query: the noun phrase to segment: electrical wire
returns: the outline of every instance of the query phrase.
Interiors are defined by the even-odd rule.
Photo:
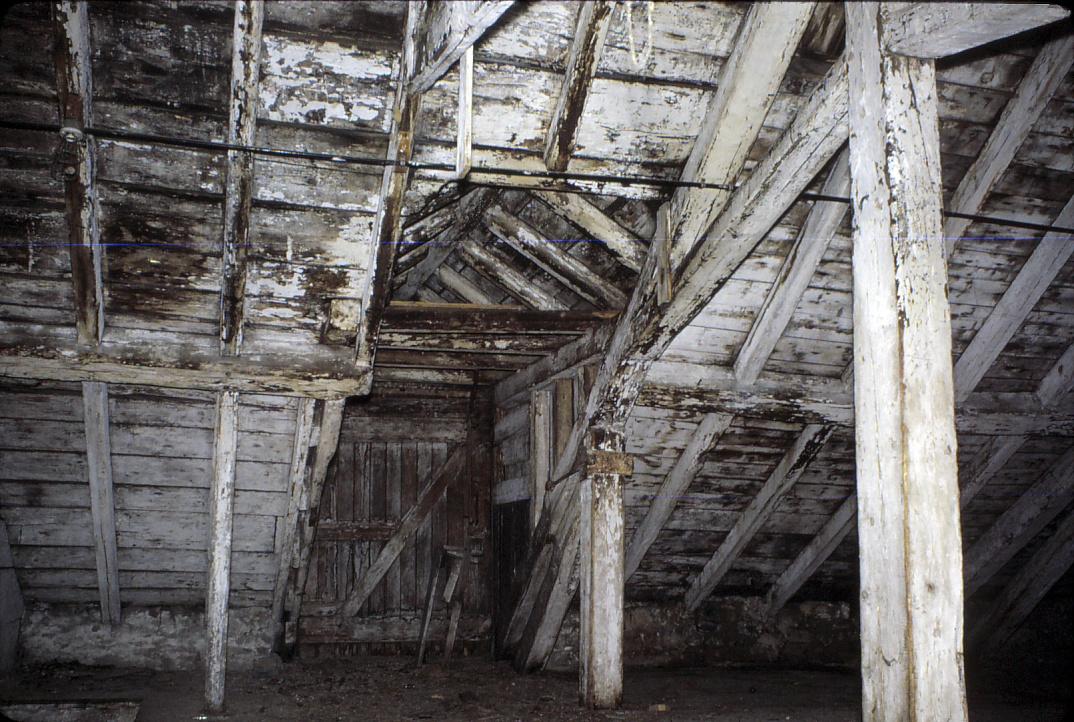
[[[99,139],[149,144],[210,151],[220,153],[241,152],[268,157],[306,160],[330,163],[334,165],[357,165],[381,168],[396,167],[419,170],[455,172],[454,163],[407,162],[402,163],[384,158],[236,144],[220,141],[180,138],[127,130],[87,128],[82,133]],[[687,188],[733,191],[740,187],[732,184],[613,174],[475,166],[470,169],[470,175],[492,175],[593,183],[601,185],[646,186],[668,189]],[[942,210],[944,216],[1005,227],[1074,235],[1074,228],[1045,224],[989,215]],[[61,126],[53,124],[13,121],[0,121],[0,128],[41,132],[60,132]],[[851,203],[851,198],[820,193],[804,192],[797,197],[801,201]],[[468,180],[472,185],[495,187],[513,187],[503,182]],[[584,194],[585,189],[563,189]]]

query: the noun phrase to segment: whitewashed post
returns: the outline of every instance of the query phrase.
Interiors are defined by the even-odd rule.
[[[962,651],[963,623],[962,565],[950,329],[941,212],[942,203],[935,71],[933,61],[896,56],[883,49],[882,24],[890,6],[846,2],[853,224],[855,415],[860,577],[863,713],[864,720],[966,720]]]
[[[224,708],[231,556],[233,507],[236,461],[238,393],[233,391],[224,391],[217,397],[210,504],[209,564],[206,607],[207,629],[206,664],[206,703],[211,712],[222,712]]]
[[[623,685],[624,526],[622,488],[623,478],[632,472],[631,456],[623,453],[623,438],[619,433],[594,430],[587,454],[586,472],[580,487],[581,544],[580,565],[580,694],[585,705],[594,708],[615,708],[621,703]]]

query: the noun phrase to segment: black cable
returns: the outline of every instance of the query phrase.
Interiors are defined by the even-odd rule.
[[[292,158],[333,163],[379,167],[405,167],[412,170],[455,171],[455,165],[443,163],[396,162],[383,158],[314,152],[235,144],[225,142],[177,138],[133,131],[87,128],[82,132],[100,139],[154,144],[219,152],[237,151],[270,157]],[[569,180],[621,185],[641,185],[672,189],[689,188],[735,191],[738,185],[620,175],[609,175],[581,172],[478,167],[470,169],[470,175],[500,175],[557,180]],[[1007,218],[942,210],[944,216],[1027,230],[1074,234],[1074,228],[1023,221]],[[46,132],[59,132],[61,125],[13,121],[0,121],[0,128]],[[831,202],[851,204],[850,198],[819,193],[802,192],[797,200]],[[480,186],[509,187],[503,184],[473,180],[471,184]],[[584,189],[570,191],[584,193]]]

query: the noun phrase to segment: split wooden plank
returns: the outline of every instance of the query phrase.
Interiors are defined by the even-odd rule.
[[[856,496],[852,494],[827,521],[824,526],[780,576],[766,595],[766,609],[768,617],[774,617],[828,558],[855,526],[857,509]]]
[[[309,454],[313,439],[315,400],[307,398],[300,401],[296,414],[290,466],[288,477],[288,506],[286,515],[281,521],[283,533],[279,545],[278,564],[271,612],[273,649],[281,653],[284,648],[285,610],[284,606],[287,596],[288,581],[295,558],[295,544],[303,499],[307,496],[307,478]],[[287,610],[288,615],[297,614],[296,610]]]
[[[579,492],[581,538],[579,560],[580,594],[580,684],[582,701],[587,707],[605,709],[619,707],[623,690],[624,585],[624,525],[622,488],[625,476],[632,472],[632,456],[623,453],[624,442],[621,434],[601,434],[588,444],[598,455],[591,454]]]
[[[585,231],[595,239],[602,242],[618,261],[635,272],[640,271],[645,260],[646,246],[636,234],[623,226],[579,194],[533,190],[532,194],[550,206],[557,214]]]
[[[572,43],[569,53],[563,82],[545,139],[544,158],[546,167],[553,171],[565,171],[573,154],[591,83],[599,61],[609,27],[614,4],[606,0],[593,0],[578,4],[578,14]]]
[[[595,305],[618,309],[626,306],[627,296],[607,279],[551,240],[546,238],[526,223],[509,215],[499,206],[493,205],[487,211],[483,220],[487,228],[495,235],[533,263],[561,282],[575,294]]]
[[[919,719],[967,719],[962,650],[963,594],[950,319],[946,293],[947,276],[942,229],[938,103],[933,62],[889,55],[883,48],[880,24],[891,9],[888,5],[847,3],[845,7],[850,88],[850,165],[852,173],[855,432],[860,573],[862,717],[872,721]]]
[[[17,660],[19,631],[24,610],[24,604],[21,591],[15,569],[15,565],[10,546],[6,523],[0,518],[0,675],[5,675],[14,671]]]
[[[83,403],[87,458],[86,470],[88,476],[99,594],[102,622],[111,625],[118,625],[121,620],[119,577],[111,453],[108,395],[107,384],[87,382],[83,384]]]
[[[340,609],[341,615],[350,617],[356,614],[395,562],[408,540],[419,528],[442,497],[446,489],[457,480],[465,464],[467,448],[465,444],[459,444],[419,493],[416,501],[399,522],[397,531],[383,546],[377,558],[361,578]]]
[[[223,234],[221,264],[220,335],[221,355],[236,355],[242,345],[250,226],[250,212],[253,194],[254,174],[253,155],[239,150],[228,150],[224,191]],[[234,20],[232,38],[232,64],[229,103],[228,142],[233,145],[252,146],[255,141],[256,118],[259,102],[260,61],[264,10],[263,0],[237,0],[234,4]]]
[[[767,479],[764,485],[742,513],[735,525],[692,583],[683,600],[689,610],[696,610],[719,583],[735,561],[772,514],[784,496],[793,486],[827,441],[835,427],[820,425],[809,425],[804,428]]]
[[[966,552],[965,583],[967,596],[972,595],[984,585],[1048,524],[1058,516],[1074,499],[1074,448],[1071,448],[1052,464],[1036,482],[1009,508],[996,521]]]
[[[472,124],[473,84],[473,46],[466,49],[459,62],[459,80],[457,122],[455,174],[457,179],[463,179],[468,175],[472,165]]]
[[[291,568],[288,579],[286,598],[282,617],[284,621],[284,639],[281,649],[284,657],[291,657],[296,646],[302,603],[309,574],[310,561],[317,523],[320,517],[320,503],[325,481],[337,452],[345,404],[343,400],[316,402],[320,412],[316,432],[317,441],[312,464],[304,490],[306,494],[300,495],[293,545]]]
[[[465,195],[459,200],[455,210],[456,216],[450,227],[425,242],[427,249],[423,258],[407,272],[405,282],[396,290],[395,297],[405,299],[413,298],[423,286],[426,280],[441,267],[444,262],[480,221],[489,205],[498,197],[498,191],[486,188],[480,188]]]
[[[752,3],[741,24],[733,49],[721,72],[718,86],[681,176],[681,180],[733,185],[744,164],[749,150],[758,135],[816,4],[812,2]],[[671,203],[671,258],[673,267],[678,266],[724,208],[731,194],[729,190],[698,188],[679,188],[674,194]]]
[[[687,490],[702,466],[704,455],[729,426],[734,417],[730,414],[710,413],[704,416],[690,440],[661,484],[660,489],[653,498],[645,516],[634,532],[625,556],[625,579],[629,580],[640,565],[641,561],[672,515],[680,497]]]
[[[414,78],[418,68],[418,55],[426,20],[425,3],[408,3],[402,50],[400,57],[389,132],[389,140],[386,158],[389,163],[383,170],[368,257],[363,265],[367,270],[362,294],[355,353],[358,364],[371,364],[374,357],[383,311],[391,294],[393,265],[402,234],[402,214],[410,173],[409,165],[414,149],[414,132],[420,110],[421,95],[413,92]]]
[[[469,303],[488,305],[492,304],[492,300],[477,285],[449,266],[441,265],[436,272],[438,280],[449,290]]]
[[[207,627],[205,700],[210,711],[218,713],[224,710],[232,538],[232,527],[238,428],[238,393],[231,391],[220,392],[217,400],[210,499],[209,565],[206,589],[206,615]]]
[[[1074,237],[1066,233],[1048,232],[1040,241],[983,325],[960,356],[955,368],[956,400],[963,401],[973,391],[1025,320],[1074,252]],[[1072,197],[1060,213],[1054,225],[1068,227],[1074,224],[1074,197]]]
[[[568,310],[568,306],[556,297],[537,286],[522,273],[509,265],[483,245],[467,237],[458,245],[457,249],[462,258],[472,266],[474,270],[501,286],[515,298],[532,308],[542,310]]]
[[[415,76],[412,85],[412,93],[425,93],[438,80],[515,4],[513,0],[444,0],[432,4],[429,14],[425,45],[425,51],[420,70]]]
[[[923,58],[939,58],[957,54],[975,47],[1058,21],[1068,16],[1068,11],[1059,6],[1040,3],[956,3],[893,3],[885,18],[885,43],[888,51],[895,54]]]
[[[839,228],[848,209],[845,203],[818,201],[813,205],[770,290],[734,362],[735,375],[743,384],[756,381],[777,343],[782,336],[832,239]],[[850,175],[848,151],[844,150],[836,160],[820,193],[844,198],[850,191]]]
[[[1044,44],[1010,100],[1006,104],[990,136],[952,195],[948,210],[974,215],[980,211],[987,195],[1012,161],[1074,61],[1074,36],[1052,38]],[[947,254],[950,258],[960,238],[971,223],[969,219],[948,216],[944,224]]]
[[[85,129],[92,126],[92,87],[89,3],[77,0],[62,0],[54,5],[53,13],[56,38],[56,84],[60,124],[71,131],[63,133],[67,161],[63,167],[68,242],[76,315],[77,340],[80,345],[96,346],[103,336],[104,323],[103,254],[100,242],[99,211],[95,182],[96,166],[96,145],[94,139],[83,135]]]
[[[995,648],[1006,643],[1048,592],[1067,572],[1074,563],[1074,512],[1067,514],[1054,533],[1016,573],[974,626],[969,641],[971,646]]]

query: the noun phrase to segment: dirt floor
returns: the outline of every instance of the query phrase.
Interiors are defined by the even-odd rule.
[[[272,664],[228,676],[228,720],[307,720],[311,722],[346,720],[615,720],[801,720],[859,720],[857,675],[842,672],[722,670],[718,669],[628,670],[623,708],[614,712],[586,712],[577,705],[577,682],[573,675],[516,675],[507,664],[472,658],[418,667],[399,657],[373,657]],[[21,670],[19,675],[0,684],[0,697],[4,702],[124,699],[142,700],[138,720],[146,722],[201,719],[203,680],[200,672],[162,672],[69,666],[53,666]],[[1001,690],[993,689],[985,697],[971,697],[971,719],[1028,721],[1063,720],[1063,710],[1055,701],[1006,698]]]

